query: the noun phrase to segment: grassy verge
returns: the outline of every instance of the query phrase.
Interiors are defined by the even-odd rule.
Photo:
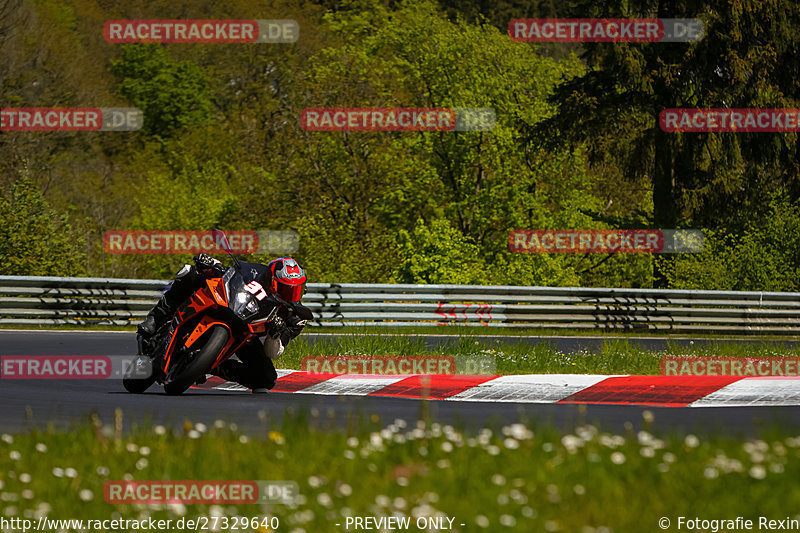
[[[0,516],[61,519],[175,519],[203,516],[278,516],[282,533],[343,531],[346,516],[445,516],[454,518],[454,531],[511,531],[626,532],[657,531],[660,517],[670,518],[676,531],[678,517],[723,518],[794,517],[800,496],[800,437],[778,429],[765,431],[759,440],[743,441],[722,436],[656,435],[649,424],[651,415],[646,412],[642,431],[616,435],[601,432],[591,425],[578,426],[572,435],[526,423],[467,433],[453,427],[420,421],[408,427],[401,420],[384,427],[371,420],[352,421],[347,431],[325,428],[329,421],[317,414],[284,417],[280,427],[265,425],[259,435],[243,435],[222,420],[209,427],[187,423],[180,432],[158,426],[136,428],[124,435],[109,425],[81,426],[70,433],[34,432],[0,438]],[[105,480],[287,480],[297,482],[301,498],[295,505],[108,504],[103,497]]]
[[[766,342],[745,345],[738,343],[721,341],[710,344],[682,346],[671,342],[667,349],[660,351],[646,350],[624,339],[606,340],[598,352],[584,350],[568,353],[561,352],[545,340],[535,344],[499,344],[489,347],[475,339],[461,338],[457,342],[438,348],[428,349],[422,339],[401,337],[342,336],[336,343],[328,341],[309,343],[301,336],[291,343],[279,360],[279,367],[300,369],[303,357],[319,355],[371,356],[392,355],[405,355],[414,356],[437,355],[468,356],[487,359],[494,364],[496,374],[562,373],[617,374],[660,374],[659,363],[662,358],[669,356],[745,357],[800,357],[800,349]]]
[[[575,328],[525,328],[448,325],[446,326],[412,326],[402,327],[380,326],[358,326],[342,327],[320,326],[309,327],[306,331],[314,333],[326,333],[378,335],[441,335],[464,336],[496,336],[573,337],[623,338],[634,337],[656,338],[675,337],[691,339],[752,339],[775,340],[800,340],[799,336],[750,333],[745,331],[740,333],[716,332],[712,329],[708,332],[680,332],[660,330],[636,329],[605,329],[595,328],[591,329]]]
[[[278,361],[279,368],[302,369],[302,359],[307,356],[386,356],[390,355],[419,356],[433,355],[466,356],[486,362],[494,370],[480,373],[513,374],[550,373],[607,374],[633,374],[654,375],[660,373],[659,361],[667,356],[732,357],[800,357],[800,348],[767,340],[749,343],[721,340],[700,343],[671,341],[664,350],[649,350],[626,338],[606,337],[598,351],[586,349],[570,352],[560,351],[553,342],[544,339],[532,343],[497,340],[490,341],[466,336],[457,336],[442,347],[428,348],[424,338],[405,335],[376,335],[358,330],[349,334],[338,335],[335,339],[313,340],[302,334],[293,341]]]
[[[711,339],[715,340],[736,339],[747,339],[771,341],[799,341],[800,337],[788,335],[764,335],[753,333],[729,334],[656,331],[648,330],[559,329],[555,328],[515,328],[448,325],[450,326],[412,326],[404,327],[358,326],[338,327],[328,326],[308,326],[306,333],[328,333],[346,335],[400,336],[411,335],[446,335],[455,337],[466,336],[500,336],[569,337],[626,338],[633,337],[660,338]],[[136,323],[129,326],[97,325],[78,326],[74,325],[60,325],[0,324],[0,330],[23,330],[40,331],[44,330],[67,331],[121,331],[136,332]]]

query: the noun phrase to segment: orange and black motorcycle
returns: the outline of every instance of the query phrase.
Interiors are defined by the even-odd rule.
[[[172,319],[163,324],[150,339],[145,341],[139,336],[139,354],[128,370],[123,380],[124,389],[132,393],[141,393],[157,382],[163,385],[166,393],[172,395],[183,394],[192,384],[205,382],[205,376],[227,359],[246,343],[264,335],[271,326],[281,326],[278,310],[281,303],[269,295],[258,280],[263,279],[268,270],[265,264],[241,262],[235,259],[235,264],[219,276],[209,278],[189,299],[178,308]]]

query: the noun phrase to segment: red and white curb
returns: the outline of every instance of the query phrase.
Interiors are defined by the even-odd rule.
[[[325,395],[369,396],[458,401],[529,403],[549,403],[643,405],[674,407],[766,406],[800,406],[800,377],[676,376],[547,374],[527,375],[373,375],[312,373],[292,370],[278,370],[279,379],[271,392]],[[243,386],[211,376],[205,384],[196,388],[224,391],[246,391]]]

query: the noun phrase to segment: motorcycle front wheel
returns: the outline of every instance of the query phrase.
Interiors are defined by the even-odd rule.
[[[126,372],[123,382],[123,386],[129,393],[140,394],[144,392],[156,381],[156,377],[152,367],[152,363],[147,355],[138,355]]]
[[[210,328],[209,332],[203,337],[205,344],[197,350],[194,350],[192,356],[186,356],[179,361],[175,365],[169,372],[164,386],[165,392],[169,395],[180,395],[185,391],[210,369],[212,365],[229,340],[230,332],[223,326],[217,325]]]

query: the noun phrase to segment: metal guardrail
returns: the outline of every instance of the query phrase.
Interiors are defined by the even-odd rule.
[[[552,287],[382,284],[318,284],[308,284],[304,302],[314,313],[314,325],[337,326],[402,326],[477,325],[490,327],[587,329],[784,334],[800,334],[800,293]],[[0,324],[79,325],[133,325],[139,322],[159,297],[167,282],[158,280],[0,276]]]

